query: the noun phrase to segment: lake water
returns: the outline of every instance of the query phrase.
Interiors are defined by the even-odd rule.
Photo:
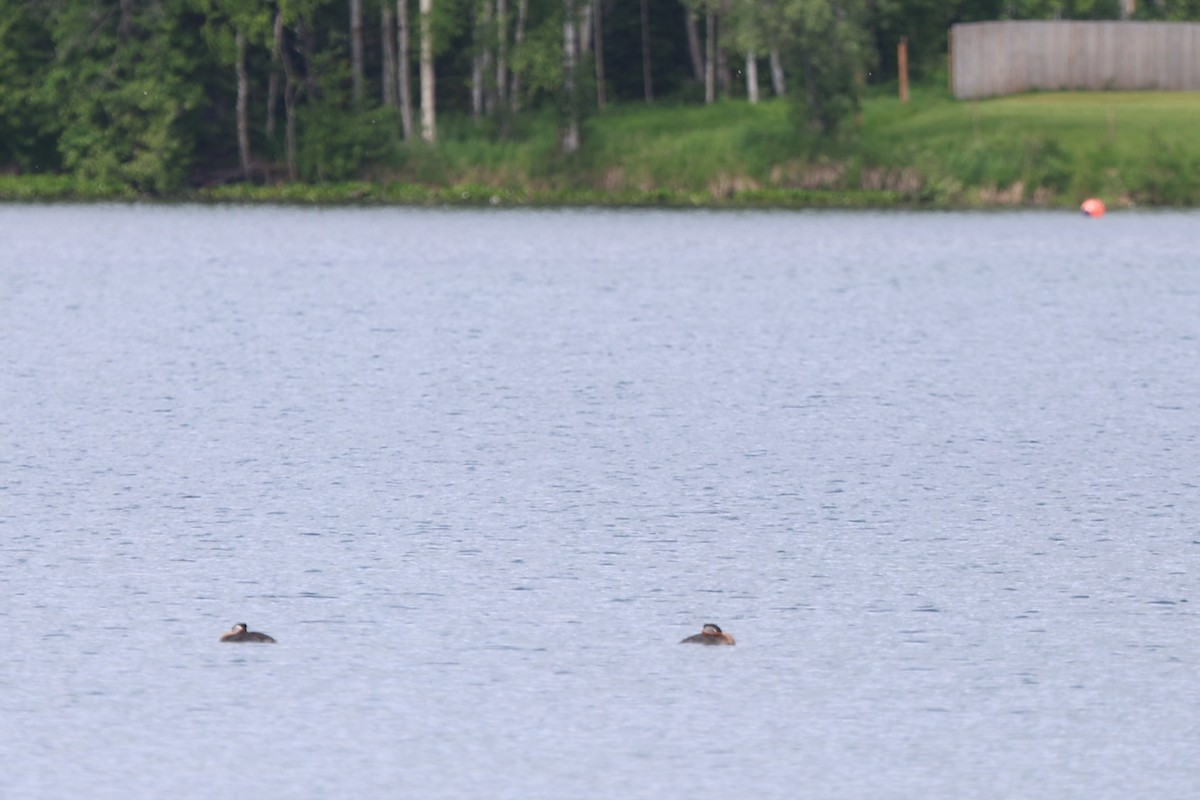
[[[485,800],[736,798],[1194,798],[1200,784],[1200,592],[1200,213],[1119,213],[1095,221],[1064,213],[952,214],[354,209],[0,205],[0,656],[0,798],[467,798]],[[218,636],[241,620],[278,638],[277,645],[219,645]],[[678,645],[710,620],[738,638],[732,649]]]

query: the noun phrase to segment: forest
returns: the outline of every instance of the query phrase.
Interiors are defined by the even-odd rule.
[[[633,106],[654,106],[660,116],[731,100],[751,104],[783,97],[795,146],[818,147],[838,139],[872,87],[892,85],[898,78],[898,45],[904,41],[912,80],[944,81],[947,30],[956,22],[1002,19],[1200,20],[1200,0],[578,0],[0,0],[0,174],[9,176],[64,175],[149,196],[168,196],[184,188],[230,184],[317,183],[384,176],[401,168],[417,176],[448,139],[515,143],[549,126],[555,133],[548,163],[567,166],[587,144],[587,120]]]

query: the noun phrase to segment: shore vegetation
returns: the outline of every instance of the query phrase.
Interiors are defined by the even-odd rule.
[[[439,147],[397,144],[378,153],[356,174],[329,180],[233,182],[148,194],[124,183],[69,174],[0,174],[0,198],[8,200],[132,200],[149,198],[214,202],[361,203],[464,205],[581,205],[754,207],[931,208],[1073,207],[1087,197],[1100,197],[1111,206],[1200,206],[1200,95],[1192,93],[1043,93],[978,101],[955,101],[938,84],[915,87],[910,103],[901,103],[883,88],[863,99],[861,116],[836,140],[809,139],[795,130],[786,102],[730,100],[701,106],[621,105],[587,118],[580,151],[568,159],[558,150],[556,122],[550,114],[528,117],[521,131],[502,141],[479,132],[469,118],[443,120]]]

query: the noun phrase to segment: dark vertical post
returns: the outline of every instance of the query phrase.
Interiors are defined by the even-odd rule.
[[[648,103],[653,102],[653,87],[652,82],[649,21],[647,0],[641,0],[640,7],[643,73],[644,100]]]

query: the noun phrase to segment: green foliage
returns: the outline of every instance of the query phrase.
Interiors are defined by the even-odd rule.
[[[536,104],[541,95],[555,96],[561,87],[563,59],[561,17],[549,16],[528,32],[524,43],[512,53],[513,69],[522,75],[523,104]]]
[[[867,10],[864,0],[848,0],[836,3],[831,0],[788,0],[783,16],[784,23],[793,32],[789,39],[788,60],[803,86],[803,92],[794,92],[795,106],[801,129],[826,136],[836,134],[842,123],[859,109],[861,85],[872,57],[864,24]]]
[[[297,109],[294,144],[300,180],[328,185],[368,175],[431,185],[493,185],[538,194],[590,190],[649,198],[662,191],[723,198],[791,191],[886,191],[912,201],[971,202],[971,188],[1043,200],[1102,191],[1144,202],[1197,203],[1191,140],[1200,116],[1189,105],[1157,95],[1046,95],[973,103],[951,101],[944,88],[945,32],[952,22],[1002,18],[1099,18],[1116,15],[1116,0],[685,0],[700,13],[712,10],[720,19],[718,39],[735,69],[746,52],[780,51],[785,59],[790,102],[769,101],[753,107],[725,98],[707,109],[692,74],[682,0],[656,0],[648,4],[656,106],[642,108],[641,0],[603,0],[608,110],[596,113],[591,57],[581,54],[577,99],[572,106],[563,92],[562,0],[530,0],[522,45],[515,45],[517,0],[508,0],[509,65],[521,75],[520,110],[480,121],[469,118],[472,59],[499,35],[496,20],[481,13],[485,0],[434,1],[440,143],[436,148],[400,145],[395,112],[351,103],[346,0],[0,0],[0,173],[65,172],[71,180],[44,189],[93,197],[133,193],[174,195],[190,181],[212,184],[237,176],[237,32],[245,34],[249,132],[256,179],[282,174],[287,149],[285,108]],[[379,97],[382,37],[379,0],[365,3],[368,98]],[[927,82],[906,106],[894,101],[895,43],[907,36],[913,73]],[[1200,18],[1200,0],[1138,3],[1137,18],[1182,20]],[[584,147],[570,162],[555,156],[555,132],[567,117],[584,121]],[[292,82],[286,82],[273,33],[278,14]],[[418,52],[417,0],[411,0],[412,64]]]
[[[202,16],[203,21],[202,30],[203,37],[221,64],[231,65],[236,61],[237,53],[235,42],[235,32],[241,30],[249,43],[265,47],[272,47],[273,28],[273,11],[269,4],[239,0],[188,0],[190,7]]]
[[[1139,2],[1134,19],[1153,21],[1195,21],[1200,20],[1200,0],[1170,0],[1170,2]]]
[[[55,169],[60,163],[53,143],[56,137],[51,108],[37,92],[38,67],[49,58],[53,45],[44,28],[38,25],[25,0],[0,0],[0,168],[13,163],[25,170]]]
[[[1160,204],[1185,206],[1196,204],[1200,195],[1200,156],[1195,149],[1167,139],[1157,130],[1152,130],[1149,136],[1150,154],[1143,200]]]
[[[308,104],[300,111],[299,124],[302,134],[298,155],[298,166],[303,179],[312,182],[330,182],[343,181],[358,175],[370,164],[387,161],[396,153],[398,146],[396,134],[399,124],[398,115],[393,109],[377,108],[355,111],[342,105],[326,102]]]
[[[1003,18],[1016,19],[1116,19],[1120,16],[1119,0],[1008,0],[999,16]]]
[[[115,0],[97,0],[95,5],[63,3],[47,16],[58,54],[46,77],[41,100],[58,109],[61,132],[58,145],[65,166],[86,179],[128,185],[145,192],[167,192],[181,184],[194,143],[181,124],[183,115],[200,101],[200,87],[189,79],[195,64],[191,37],[184,27],[178,1],[122,5]]]

